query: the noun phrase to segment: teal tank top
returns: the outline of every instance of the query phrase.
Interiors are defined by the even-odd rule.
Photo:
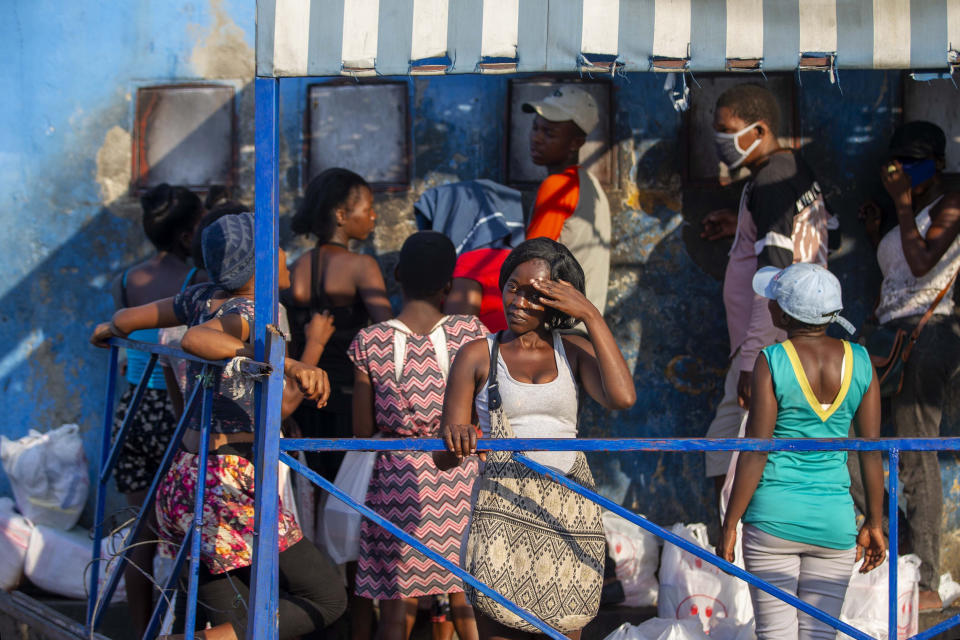
[[[126,354],[127,365],[126,370],[126,380],[133,385],[139,384],[140,378],[145,370],[151,354],[139,350],[127,349]],[[159,339],[159,329],[154,328],[135,331],[130,333],[128,339],[156,344]],[[159,363],[154,366],[147,384],[148,389],[166,389],[166,383],[162,368]],[[126,292],[128,270],[123,273],[121,284],[121,290],[124,306],[128,306]],[[187,288],[197,271],[194,266],[189,272],[181,287],[181,292]]]
[[[742,520],[771,535],[792,541],[836,549],[848,549],[854,547],[857,533],[853,503],[849,491],[850,483],[846,451],[784,452],[770,452],[759,484]],[[872,379],[873,370],[865,347],[844,341],[844,361],[841,387],[833,403],[824,409],[811,388],[792,342],[788,341],[763,348],[771,373],[778,410],[773,438],[847,438],[853,418]]]

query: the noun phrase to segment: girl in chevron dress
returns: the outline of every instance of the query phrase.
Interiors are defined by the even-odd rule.
[[[456,257],[451,240],[439,233],[430,231],[413,234],[402,246],[396,275],[403,291],[404,305],[396,320],[382,322],[360,331],[351,345],[350,356],[355,366],[353,435],[367,438],[377,433],[386,438],[438,437],[447,371],[460,347],[487,334],[476,316],[444,316],[440,307],[449,289]],[[377,456],[365,503],[378,513],[454,563],[458,562],[461,542],[469,517],[471,493],[478,466],[473,458],[447,471],[438,471],[428,452],[382,452]],[[473,613],[464,596],[461,580],[365,518],[361,526],[356,595],[380,600],[380,638],[405,640],[411,633],[419,596],[449,594],[454,625],[461,640],[476,640],[477,634]]]

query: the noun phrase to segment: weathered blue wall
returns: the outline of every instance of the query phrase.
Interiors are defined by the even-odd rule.
[[[149,249],[141,232],[137,202],[129,194],[133,100],[137,86],[211,78],[228,80],[244,87],[253,77],[254,1],[81,3],[44,0],[17,0],[8,4],[0,31],[0,70],[6,97],[0,101],[0,259],[0,401],[5,410],[0,432],[11,439],[24,435],[30,427],[43,431],[70,421],[82,425],[88,459],[98,459],[106,355],[85,342],[93,325],[111,314],[109,280],[123,267],[146,255]],[[0,495],[11,492],[6,476],[0,473]]]
[[[82,425],[89,458],[96,459],[100,433],[105,355],[85,342],[92,325],[112,313],[108,282],[119,270],[150,252],[140,232],[138,203],[129,193],[134,96],[137,86],[207,79],[229,82],[238,88],[240,196],[252,202],[252,150],[253,0],[217,0],[96,4],[14,0],[0,31],[1,72],[8,98],[0,102],[0,226],[0,400],[7,411],[0,432],[11,439],[71,421]],[[615,216],[615,244],[608,318],[635,374],[639,401],[631,411],[607,415],[588,406],[582,427],[586,436],[701,436],[712,418],[726,361],[727,340],[720,290],[726,248],[699,239],[699,220],[707,211],[736,201],[735,191],[685,188],[682,178],[685,147],[683,119],[663,95],[661,75],[635,74],[614,80],[615,142],[623,187],[608,192]],[[832,208],[841,218],[845,246],[830,262],[845,286],[848,317],[857,324],[868,314],[879,280],[874,258],[856,219],[856,207],[874,188],[876,167],[900,112],[902,82],[900,73],[848,72],[842,75],[843,94],[821,74],[807,74],[797,89],[800,132],[807,141],[802,152],[819,175]],[[448,181],[481,177],[505,179],[507,78],[460,76],[409,80],[414,181],[408,191],[378,195],[379,228],[366,249],[379,256],[390,281],[396,249],[413,227],[411,206],[424,188]],[[710,492],[697,454],[595,456],[593,465],[604,490],[663,523],[708,519]],[[288,215],[304,183],[305,108],[310,80],[287,80],[281,88],[281,210]],[[960,528],[956,455],[944,458],[944,486],[948,493],[947,529]],[[944,433],[957,434],[960,414],[955,398],[944,419]],[[305,245],[284,231],[284,243],[295,252]],[[0,494],[9,493],[8,479],[0,473]]]

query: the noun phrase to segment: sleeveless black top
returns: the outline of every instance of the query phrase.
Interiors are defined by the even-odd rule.
[[[335,411],[339,411],[341,403],[350,399],[354,377],[354,367],[347,354],[350,344],[358,332],[369,324],[370,316],[362,299],[357,295],[351,305],[335,305],[325,291],[326,268],[321,272],[322,253],[315,249],[311,258],[311,301],[309,307],[296,307],[286,303],[291,323],[291,352],[296,358],[302,355],[305,345],[305,326],[309,321],[312,314],[327,311],[333,316],[335,331],[326,345],[318,365],[328,373],[332,389],[328,406]],[[349,401],[343,410],[350,411]]]

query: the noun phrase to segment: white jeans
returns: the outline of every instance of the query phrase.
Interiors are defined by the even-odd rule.
[[[840,614],[855,558],[856,548],[838,550],[783,539],[766,533],[748,524],[743,525],[743,552],[746,569],[754,575],[834,617]],[[757,640],[834,640],[838,634],[835,629],[801,612],[774,596],[750,586],[750,591],[755,613]]]
[[[724,394],[716,410],[715,416],[708,428],[706,438],[736,438],[740,436],[740,429],[746,418],[747,412],[739,406],[738,387],[740,373],[739,348],[731,360],[730,365],[724,380]],[[705,456],[705,469],[707,478],[727,475],[733,451],[706,451]]]

